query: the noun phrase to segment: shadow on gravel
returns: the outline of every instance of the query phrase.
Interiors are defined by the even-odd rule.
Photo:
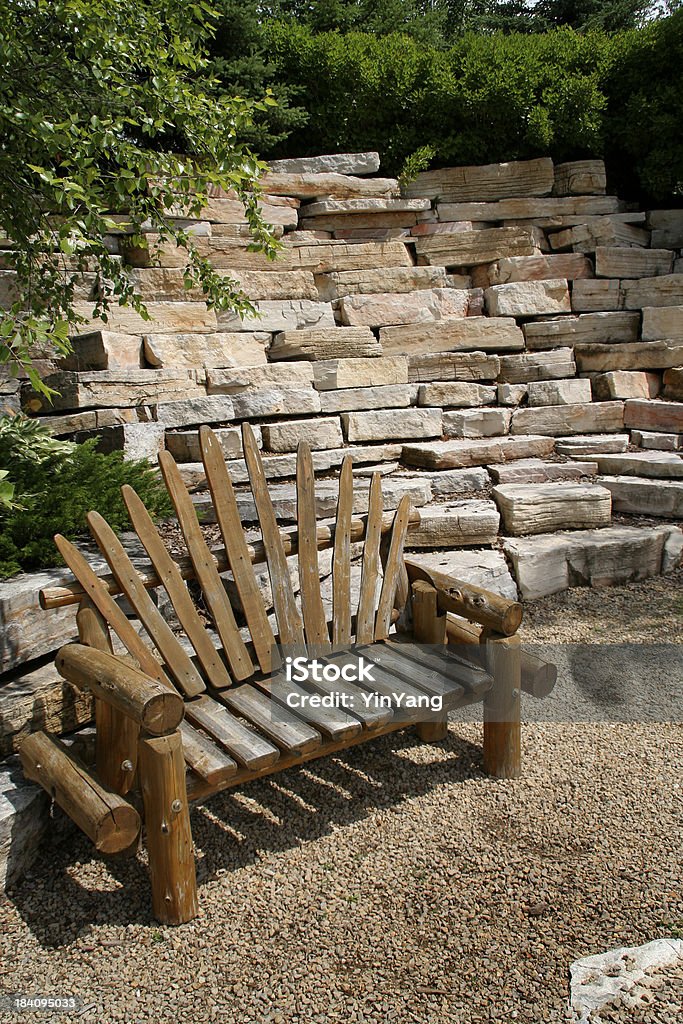
[[[258,862],[264,854],[291,849],[370,816],[374,812],[422,795],[443,784],[484,777],[481,748],[450,732],[445,741],[423,748],[434,753],[418,762],[410,753],[423,745],[413,731],[379,737],[374,741],[214,796],[192,810],[192,830],[196,848],[200,906],[202,886],[222,870],[233,871]],[[101,865],[86,837],[72,827],[54,830],[27,876],[8,896],[38,941],[46,948],[61,947],[86,937],[90,926],[140,924],[158,928],[151,914],[149,880],[143,858],[124,859],[108,858]]]

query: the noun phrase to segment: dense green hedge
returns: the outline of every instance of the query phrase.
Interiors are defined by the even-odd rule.
[[[314,33],[292,22],[266,22],[261,29],[276,81],[293,91],[308,117],[270,155],[285,156],[349,150],[379,149],[386,173],[399,173],[407,157],[427,145],[434,151],[433,166],[487,162],[547,155],[559,160],[606,155],[613,184],[632,197],[661,201],[680,194],[683,183],[683,12],[639,30],[610,36],[600,32],[577,33],[566,28],[539,35],[466,35],[448,50],[437,49],[400,34],[378,37],[363,33]]]

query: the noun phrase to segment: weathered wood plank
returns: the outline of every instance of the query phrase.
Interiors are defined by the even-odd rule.
[[[372,477],[369,496],[369,508],[366,535],[363,556],[360,595],[357,614],[356,643],[370,643],[373,638],[377,587],[380,573],[380,550],[382,507],[383,508],[381,475],[375,472]]]
[[[286,752],[304,754],[318,747],[322,741],[320,734],[283,707],[273,703],[269,696],[249,684],[245,684],[226,693],[223,698],[228,706],[237,714],[249,721],[265,736]]]
[[[251,770],[255,771],[273,764],[279,759],[279,750],[254,730],[246,726],[231,714],[226,707],[209,697],[204,695],[186,704],[186,718],[194,725],[203,730],[231,755],[237,763]]]
[[[297,491],[297,519],[299,543],[298,561],[301,601],[307,646],[319,653],[324,653],[331,648],[325,613],[322,600],[318,558],[315,495],[315,480],[310,447],[305,441],[301,441],[298,446],[296,483]]]
[[[407,532],[411,501],[410,495],[406,494],[401,500],[394,521],[387,559],[384,568],[384,575],[376,617],[374,637],[377,641],[385,639],[389,633],[394,602],[404,569],[403,562],[403,551]]]
[[[338,503],[332,566],[333,586],[333,633],[332,638],[335,648],[349,645],[351,641],[351,594],[350,590],[351,522],[353,506],[353,466],[351,457],[347,456],[344,460],[340,474]]]

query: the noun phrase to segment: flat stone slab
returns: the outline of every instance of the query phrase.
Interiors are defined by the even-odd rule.
[[[345,199],[331,199],[321,200],[307,204],[301,209],[301,216],[307,218],[324,217],[328,215],[357,215],[378,213],[383,214],[390,214],[396,212],[421,212],[431,210],[431,201],[427,198],[398,198],[376,197],[364,197]]]
[[[497,539],[500,517],[494,502],[483,499],[464,499],[444,504],[432,504],[420,510],[421,521],[419,527],[410,530],[405,546],[411,549],[428,548],[445,548],[493,544]]]
[[[438,233],[416,237],[415,247],[418,257],[427,264],[451,267],[469,267],[493,262],[503,257],[540,255],[541,237],[535,229],[516,227],[501,227],[467,231],[454,231],[450,234]]]
[[[514,410],[509,431],[514,435],[525,434],[546,434],[552,436],[563,436],[569,434],[584,434],[588,432],[608,433],[622,430],[624,426],[624,402],[605,402],[580,405],[549,406]]]
[[[5,672],[25,662],[51,652],[77,635],[76,616],[76,605],[44,611],[39,606],[39,590],[44,587],[60,584],[72,575],[67,569],[52,569],[38,573],[20,574],[11,579],[0,582],[0,621],[2,625],[2,642],[0,646],[0,671]]]
[[[149,370],[142,369],[136,370],[129,369],[121,371],[111,370],[85,373],[63,372],[51,374],[43,381],[56,392],[50,401],[27,385],[22,388],[22,408],[31,413],[75,410],[100,406],[121,408],[186,398],[205,394],[205,388],[203,371],[183,369]]]
[[[408,378],[411,382],[416,381],[422,382],[435,381],[443,382],[494,381],[500,373],[500,358],[478,351],[469,353],[427,353],[418,355],[410,354],[408,358]]]
[[[683,362],[683,340],[660,340],[615,345],[611,344],[576,344],[575,355],[578,369],[582,372],[604,372],[614,370],[660,370],[680,366]]]
[[[150,413],[154,421],[168,428],[206,424],[220,424],[232,421],[234,417],[234,406],[231,396],[221,394],[155,404],[150,407]]]
[[[576,455],[579,461],[588,458],[597,463],[599,472],[603,474],[620,475],[629,475],[666,480],[683,480],[683,458],[676,453],[660,452],[626,452],[622,454],[597,454],[593,456]]]
[[[419,323],[402,326],[383,327],[380,331],[380,340],[384,354],[405,353],[411,356],[423,353],[448,352],[473,350],[484,351],[512,351],[524,349],[524,337],[513,318],[493,318],[477,316],[457,318],[451,318],[429,323]]]
[[[527,323],[523,328],[527,346],[531,350],[554,348],[581,343],[637,342],[639,337],[640,319],[639,314],[632,312],[594,312],[554,319]]]
[[[494,487],[493,496],[502,515],[505,532],[513,536],[538,534],[573,528],[597,528],[610,525],[611,519],[611,500],[610,491],[598,485],[560,482],[505,484]]]
[[[245,419],[285,415],[320,413],[320,399],[317,391],[310,387],[291,385],[263,389],[255,388],[228,396],[233,403],[235,419]]]
[[[560,455],[569,457],[592,456],[601,453],[621,453],[626,451],[629,441],[629,434],[617,434],[607,435],[596,434],[592,435],[579,435],[572,437],[558,436],[555,443],[555,450]]]
[[[492,286],[485,291],[485,303],[489,315],[494,317],[507,316],[520,317],[571,312],[569,289],[566,279],[547,279],[539,281],[516,282]]]
[[[251,366],[224,368],[207,368],[207,390],[209,395],[220,394],[232,395],[259,388],[267,388],[277,386],[301,386],[309,389],[314,379],[313,365],[310,361],[299,360],[290,362],[268,363]]]
[[[315,472],[322,473],[339,468],[347,455],[352,458],[354,467],[365,464],[396,461],[400,457],[402,444],[386,444],[347,446],[337,449],[312,451],[312,459]],[[296,454],[275,455],[266,453],[263,458],[264,470],[267,480],[294,478],[296,474]],[[180,466],[182,477],[191,489],[205,489],[207,485],[203,466],[201,462],[194,462]],[[227,461],[227,467],[234,484],[249,483],[249,478],[244,459],[236,458]]]
[[[549,456],[555,446],[552,438],[528,435],[523,437],[486,438],[463,441],[441,441],[415,445],[403,445],[401,459],[403,465],[414,466],[429,469],[444,470],[486,465],[524,458]]]
[[[683,518],[683,479],[670,480],[636,478],[632,476],[601,476],[600,483],[611,492],[614,511],[633,514],[642,514],[667,518]]]
[[[624,426],[640,429],[652,429],[665,432],[678,433],[683,432],[683,402],[647,400],[630,400],[624,403]]]
[[[539,158],[533,160],[474,166],[465,166],[422,172],[406,186],[405,193],[410,196],[425,196],[445,202],[459,202],[496,201],[511,198],[549,195],[552,190],[554,181],[553,164],[549,158]]]
[[[360,153],[346,153],[276,160],[269,163],[270,172],[289,174],[326,174],[330,173],[350,175],[370,175],[378,171],[380,164],[380,158],[379,153],[372,151]],[[269,181],[266,177],[266,188]]]
[[[342,413],[341,418],[345,437],[350,442],[437,437],[442,435],[442,409],[420,408],[397,410],[378,410]]]
[[[334,314],[330,303],[293,298],[285,300],[264,300],[254,303],[259,315],[246,314],[243,318],[233,310],[219,310],[217,314],[218,331],[235,332],[288,332],[319,327],[333,328],[335,324]]]
[[[140,369],[143,365],[142,339],[140,335],[108,331],[95,331],[72,337],[73,352],[60,360],[60,365],[63,369],[78,372],[94,370],[103,370]]]
[[[406,294],[416,290],[450,287],[469,287],[469,278],[465,278],[465,285],[452,285],[452,278],[443,267],[396,267],[373,270],[351,271],[332,273],[317,276],[315,280],[320,297],[323,301],[332,301],[343,296],[382,293]]]
[[[444,412],[442,419],[443,432],[447,437],[468,438],[492,437],[507,434],[512,413],[510,409],[500,408],[472,409]]]
[[[165,437],[165,446],[177,462],[186,463],[201,462],[201,455],[198,430],[167,431]],[[241,429],[237,427],[216,428],[214,431],[226,459],[233,459],[242,457],[243,453]],[[258,448],[262,447],[261,428],[255,424],[252,428]]]
[[[113,305],[108,313],[107,328],[113,332],[121,332],[141,336],[144,332],[163,333],[188,332],[210,333],[219,329],[216,311],[208,309],[204,302],[181,301],[146,302],[149,319],[144,318],[131,306]],[[89,324],[91,330],[101,329],[103,321],[92,317],[93,303],[77,301],[73,305],[74,312]]]
[[[635,527],[613,526],[602,529],[550,534],[504,541],[504,551],[511,562],[522,600],[534,600],[577,586],[614,586],[644,579],[671,571],[679,565],[683,546],[683,534],[677,526]]]
[[[422,406],[440,406],[444,408],[468,408],[494,404],[497,397],[497,390],[495,386],[489,386],[466,382],[453,382],[447,381],[427,383],[419,386],[418,397],[418,404]]]
[[[645,249],[617,247],[605,247],[597,246],[595,253],[595,272],[598,277],[625,279],[634,279],[671,274],[673,265],[673,252],[666,249]]]
[[[650,243],[650,233],[642,228],[634,226],[619,219],[622,215],[596,217],[587,222],[549,234],[550,247],[557,252],[570,249],[575,252],[592,253],[600,246],[631,246],[648,247]]]
[[[591,381],[584,379],[571,378],[565,380],[537,381],[528,383],[527,388],[529,407],[559,406],[591,403],[592,398]]]
[[[500,382],[515,384],[546,380],[563,379],[576,375],[576,368],[572,348],[567,347],[541,352],[528,352],[511,355],[504,355],[500,357],[500,367],[498,378]]]
[[[6,889],[17,883],[30,868],[38,854],[41,840],[50,825],[50,800],[48,794],[39,786],[26,780],[16,758],[11,764],[3,765],[0,771],[0,892],[4,893]]]
[[[541,459],[522,459],[507,465],[490,465],[488,470],[492,479],[495,484],[540,483],[555,481],[578,481],[585,478],[597,476],[598,464],[594,461],[579,461],[557,462],[545,461]]]
[[[438,571],[468,583],[488,590],[510,600],[518,600],[517,587],[511,575],[503,553],[499,550],[479,549],[480,550],[446,551],[423,553],[411,553],[410,558],[426,568]]]
[[[683,305],[683,278],[679,272],[667,275],[652,277],[647,276],[637,280],[625,280],[621,285],[623,296],[623,308],[631,310],[642,309],[646,307],[667,306],[676,306]]]
[[[674,305],[650,307],[644,307],[642,311],[642,341],[661,340],[683,340],[683,304],[681,305]]]
[[[377,358],[351,357],[316,361],[313,368],[314,376],[314,387],[319,391],[324,391],[353,388],[361,386],[366,388],[387,385],[408,384],[408,361],[404,355],[392,355]]]
[[[203,366],[210,367],[254,366],[266,362],[266,350],[271,340],[271,334],[265,331],[252,333],[244,332],[216,332],[212,334],[144,334],[143,339],[144,358],[147,364],[155,368],[179,367],[192,369]]]
[[[412,292],[359,294],[342,297],[338,302],[342,325],[350,326],[386,327],[392,325],[418,324],[455,317],[462,317],[482,312],[482,296],[479,290],[464,290],[452,288],[420,289]]]
[[[289,172],[272,169],[261,178],[261,183],[270,195],[277,195],[302,199],[312,199],[328,197],[347,198],[370,196],[387,196],[398,195],[400,189],[396,179],[380,178],[369,179],[354,175],[334,171],[316,172]]]
[[[487,267],[487,281],[490,286],[501,285],[513,282],[534,281],[541,281],[549,279],[558,279],[573,280],[593,277],[593,272],[591,264],[587,257],[582,254],[569,253],[533,256],[510,257],[501,259]]]
[[[587,159],[555,164],[554,173],[553,195],[563,196],[568,195],[595,195],[604,194],[606,190],[606,173],[604,161],[599,159]]]
[[[643,371],[632,371],[616,370],[593,376],[590,383],[594,399],[601,400],[647,399],[656,397],[661,388],[660,375]]]
[[[624,289],[620,280],[614,279],[580,279],[573,282],[571,299],[573,312],[580,313],[602,311],[619,311],[625,308],[624,299]],[[624,286],[630,283],[626,281]],[[635,308],[629,305],[629,309]]]
[[[525,198],[510,198],[495,202],[439,203],[437,207],[441,219],[445,221],[469,220],[476,222],[542,221],[569,218],[599,217],[611,215],[619,212],[619,200],[613,196],[571,196],[573,197]]]
[[[672,434],[661,432],[653,432],[632,429],[631,434],[631,443],[647,450],[670,451],[677,451],[683,448],[683,434]]]
[[[281,332],[276,335],[268,352],[268,359],[273,360],[303,359],[310,360],[319,360],[350,357],[369,357],[382,354],[382,348],[369,327],[339,327],[332,325],[325,328],[311,328]]]
[[[668,399],[683,402],[683,366],[676,368],[671,368],[666,370],[663,376],[664,391],[662,396]]]
[[[308,443],[311,449],[332,449],[340,447],[344,442],[339,417],[320,417],[297,420],[292,419],[264,424],[261,429],[264,449],[281,453],[297,451],[299,441],[304,440]]]
[[[90,722],[94,712],[93,698],[89,692],[73,686],[61,677],[54,666],[54,654],[49,654],[40,659],[31,660],[4,676],[0,694],[0,757],[7,757],[18,751],[25,738],[32,732],[42,729],[57,735],[71,732]],[[56,646],[63,646],[64,638]]]
[[[345,388],[337,390],[320,391],[321,412],[325,413],[383,409],[384,408],[404,408],[413,404],[416,396],[416,385],[404,384],[384,385],[384,386]],[[438,405],[438,401],[423,404]]]

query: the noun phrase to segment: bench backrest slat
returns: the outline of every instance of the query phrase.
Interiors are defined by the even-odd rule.
[[[369,497],[369,507],[365,541],[363,555],[360,594],[357,614],[356,643],[371,643],[374,637],[376,607],[378,587],[381,572],[380,549],[383,503],[381,480],[381,475],[376,471],[371,478]]]
[[[353,510],[353,483],[352,460],[350,456],[346,456],[343,461],[340,476],[332,568],[333,572],[333,606],[332,637],[334,648],[348,646],[351,641],[351,525]]]
[[[298,445],[296,482],[297,486],[297,519],[299,540],[298,561],[301,602],[307,646],[321,654],[329,652],[331,647],[327,622],[322,599],[317,540],[315,481],[312,457],[309,445],[303,441]]]

